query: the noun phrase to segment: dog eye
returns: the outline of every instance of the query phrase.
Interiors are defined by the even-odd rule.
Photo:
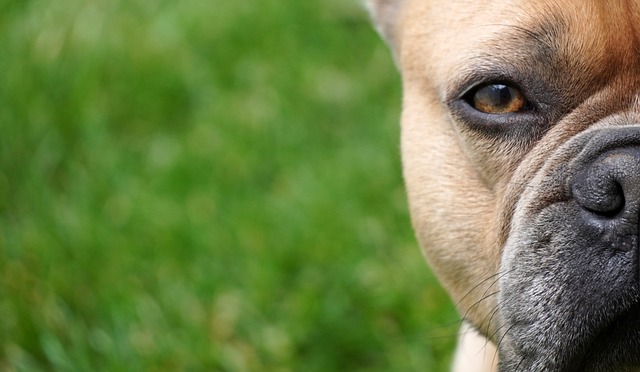
[[[484,113],[491,114],[503,114],[519,112],[524,110],[526,105],[526,101],[520,90],[511,86],[503,84],[490,84],[481,86],[470,93],[467,98],[467,102],[475,109]]]

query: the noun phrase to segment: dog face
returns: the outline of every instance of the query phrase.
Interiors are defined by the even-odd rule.
[[[402,149],[403,167],[414,228],[428,261],[464,317],[499,348],[500,371],[625,371],[640,366],[640,276],[639,271],[640,179],[640,1],[497,0],[490,2],[459,0],[372,0],[370,5],[378,28],[391,46],[403,79]]]

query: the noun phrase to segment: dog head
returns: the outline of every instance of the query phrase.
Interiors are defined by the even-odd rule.
[[[402,149],[403,167],[414,228],[427,259],[467,321],[498,346],[501,371],[624,371],[640,366],[640,100],[640,2],[626,1],[497,0],[493,1],[443,0],[371,0],[369,5],[379,29],[393,52],[403,80]]]

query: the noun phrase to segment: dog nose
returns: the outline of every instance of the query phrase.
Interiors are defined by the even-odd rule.
[[[571,188],[574,199],[579,206],[596,216],[603,217],[615,217],[624,212],[635,212],[634,216],[638,214],[638,208],[640,200],[640,148],[633,147],[629,148],[619,148],[605,152],[581,170],[572,181]]]

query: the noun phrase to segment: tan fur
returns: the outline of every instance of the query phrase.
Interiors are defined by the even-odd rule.
[[[401,17],[400,11],[404,8],[404,0],[370,0],[367,4],[372,17],[379,32],[383,37],[391,46],[395,45],[397,41],[396,36],[396,30],[400,27],[399,20]]]
[[[637,79],[626,76],[624,71],[635,69],[638,63],[637,51],[632,48],[638,39],[640,8],[637,2],[592,0],[575,2],[556,0],[517,1],[513,0],[481,1],[473,0],[377,0],[370,3],[376,21],[394,51],[402,74],[404,101],[402,117],[402,158],[413,226],[428,261],[463,316],[495,343],[496,323],[490,320],[497,305],[496,297],[488,295],[499,290],[496,284],[503,245],[509,232],[515,201],[524,190],[524,186],[535,170],[542,166],[548,153],[604,115],[632,104],[619,87],[635,89],[639,86]],[[572,112],[537,142],[515,146],[479,137],[456,124],[446,104],[458,76],[473,65],[473,61],[484,53],[489,52],[524,68],[530,62],[516,45],[518,29],[534,29],[539,23],[555,17],[566,20],[568,32],[560,39],[550,40],[566,58],[566,84],[573,88],[566,102],[575,102]],[[484,371],[493,368],[478,364],[472,350],[486,341],[483,335],[469,333],[465,325],[456,362],[457,371]],[[464,359],[471,360],[476,369],[471,369]],[[487,350],[496,352],[490,341]]]

